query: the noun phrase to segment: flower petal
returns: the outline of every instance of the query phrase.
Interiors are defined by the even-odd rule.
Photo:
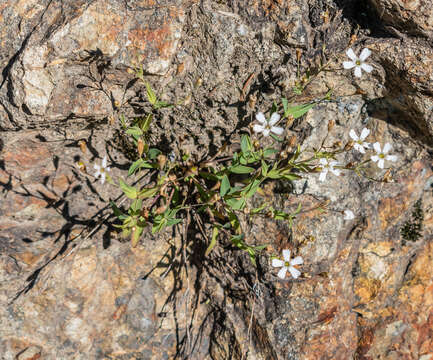
[[[105,174],[103,171],[101,174],[101,184],[104,184],[106,175]]]
[[[368,48],[364,48],[361,53],[359,57],[359,58],[361,61],[365,61],[371,54],[371,52]]]
[[[371,159],[373,162],[377,162],[379,160],[379,156],[375,155],[373,155],[372,157],[371,155]]]
[[[295,266],[293,265],[298,265],[303,264],[303,258],[300,256],[296,256],[295,258],[290,261],[290,265]]]
[[[347,209],[347,210],[344,211],[344,220],[351,220],[355,218],[353,217],[355,217],[353,212],[352,211]]]
[[[331,172],[336,176],[340,176],[341,172],[341,170],[339,169],[331,169]]]
[[[351,129],[349,133],[349,135],[354,141],[358,141],[359,139],[354,129]]]
[[[283,261],[279,259],[272,259],[272,266],[275,267],[280,267],[284,266],[284,261]]]
[[[266,122],[266,119],[263,113],[261,112],[260,112],[256,114],[256,120],[263,124]]]
[[[279,271],[277,275],[280,279],[285,279],[286,274],[287,270],[287,267],[283,266],[285,267],[282,267]]]
[[[297,279],[301,274],[301,272],[292,266],[291,265],[288,269],[289,271],[293,277],[293,278]]]
[[[354,75],[357,77],[361,77],[362,75],[361,67],[360,66],[356,66],[356,67],[354,71]]]
[[[343,67],[346,69],[351,69],[356,66],[356,63],[353,61],[344,61],[343,63]]]
[[[259,133],[263,131],[264,130],[264,126],[256,124],[253,127],[253,131],[257,133]]]
[[[358,150],[360,153],[365,154],[365,151],[363,146],[359,144],[357,144],[359,148],[358,149]]]
[[[267,137],[269,136],[270,132],[271,131],[267,128],[264,128],[263,133],[264,136]]]
[[[270,120],[269,121],[269,125],[272,126],[276,124],[280,119],[280,115],[278,113],[274,112],[271,116]]]
[[[398,157],[395,155],[387,155],[385,158],[386,160],[394,162],[397,161]]]
[[[271,129],[271,133],[272,132],[278,135],[279,135],[283,134],[284,130],[283,128],[275,126],[274,125]]]
[[[102,166],[104,169],[107,165],[107,158],[105,155],[102,161]]]
[[[392,147],[390,143],[385,143],[385,144],[383,148],[383,153],[386,154],[390,151]]]
[[[361,66],[362,70],[367,71],[365,72],[370,73],[373,69],[374,68],[370,65],[365,63],[363,63],[359,66]]]
[[[352,60],[355,62],[355,61],[359,59],[357,57],[356,55],[352,49],[350,47],[346,52],[347,56]]]
[[[94,164],[94,169],[98,171],[101,169],[100,165],[96,164]]]
[[[378,167],[382,169],[384,168],[384,159],[379,159],[378,163]]]
[[[377,142],[373,144],[373,147],[376,152],[376,153],[380,154],[381,152],[381,147],[379,142]]]
[[[322,182],[326,180],[326,176],[328,171],[329,170],[325,169],[320,173],[319,180],[319,181],[323,181]]]
[[[334,161],[336,160],[329,162],[329,164],[331,168],[335,166],[339,165],[338,161]]]
[[[319,160],[320,164],[324,165],[328,165],[328,160],[325,158],[320,158]]]
[[[284,260],[287,262],[291,261],[290,260],[290,255],[291,253],[289,249],[286,249],[282,251]]]
[[[365,140],[369,134],[370,132],[371,131],[367,128],[363,128],[362,132],[361,130],[360,140]]]

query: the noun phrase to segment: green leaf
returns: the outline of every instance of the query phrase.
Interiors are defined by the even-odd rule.
[[[243,153],[245,153],[249,152],[253,150],[253,147],[249,136],[245,134],[243,134],[241,138],[241,148]]]
[[[229,169],[230,172],[237,174],[248,174],[256,170],[254,168],[242,165],[234,165],[236,166],[231,166]]]
[[[137,169],[142,168],[155,168],[155,166],[142,159],[139,159],[132,164],[131,165],[128,172],[128,176],[132,175]]]
[[[225,196],[230,189],[230,183],[228,178],[227,175],[224,175],[221,182],[220,191],[220,196],[223,197]]]
[[[261,182],[260,180],[256,179],[255,179],[242,191],[242,195],[246,198],[248,198],[254,195],[254,194],[257,190]]]
[[[136,226],[134,231],[133,231],[131,239],[131,243],[132,247],[135,247],[137,245],[141,235],[143,231],[143,227]]]
[[[172,226],[181,222],[182,222],[183,219],[175,218],[176,219],[171,219],[167,220],[167,222],[165,226]]]
[[[135,212],[137,212],[141,210],[142,204],[142,200],[140,199],[136,199],[132,202],[131,207],[131,209]]]
[[[274,154],[280,152],[277,150],[272,148],[268,148],[264,150],[263,155],[263,156],[267,158]]]
[[[269,167],[266,163],[266,162],[262,160],[261,165],[262,163],[262,175],[265,176],[267,175]]]
[[[149,130],[152,119],[152,114],[148,114],[146,118],[142,124],[141,123],[141,128],[143,132],[144,133],[148,131]]]
[[[153,196],[159,191],[159,187],[155,187],[153,188],[145,188],[138,193],[138,197],[141,199],[148,198]]]
[[[157,158],[157,156],[161,154],[162,152],[158,149],[154,148],[150,148],[147,154],[147,155],[149,158],[149,159],[153,160]]]
[[[219,230],[215,225],[213,228],[211,241],[207,249],[206,248],[205,256],[208,256],[209,254],[212,250],[216,244],[217,237],[219,232]]]
[[[112,209],[115,216],[122,220],[127,217],[117,206],[113,201],[110,201],[110,205]]]
[[[243,198],[230,198],[232,199],[227,199],[226,202],[233,210],[240,210],[244,208],[246,203],[245,199]]]
[[[295,119],[300,117],[306,113],[315,106],[315,103],[309,103],[311,104],[307,104],[297,105],[287,108],[284,113],[284,117],[293,116]]]
[[[173,107],[173,104],[168,103],[163,101],[157,101],[155,105],[155,109],[166,108]]]
[[[136,188],[128,185],[121,179],[119,179],[119,184],[124,193],[128,198],[132,199],[136,199],[138,194],[138,192]]]
[[[281,177],[280,171],[278,169],[274,169],[274,167],[272,170],[267,173],[267,177],[273,179],[280,179]]]
[[[152,89],[149,83],[147,81],[145,84],[147,93],[148,101],[149,101],[151,105],[155,105],[157,101],[157,98],[155,93]]]
[[[286,98],[282,98],[281,101],[283,105],[284,112],[285,114],[288,108],[288,100]]]
[[[138,126],[134,126],[127,129],[126,133],[135,137],[138,137],[142,135],[143,133],[143,132]]]
[[[292,181],[296,180],[301,179],[301,177],[295,174],[291,173],[284,173],[283,172],[282,177],[287,180]]]

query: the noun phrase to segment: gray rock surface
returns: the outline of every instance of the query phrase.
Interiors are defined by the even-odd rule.
[[[164,0],[75,0],[61,1],[9,0],[0,5],[1,76],[0,101],[0,359],[339,359],[433,359],[433,154],[433,50],[431,40],[433,5],[425,1],[371,0],[369,8],[360,2],[283,0],[214,1]],[[264,199],[285,210],[317,208],[327,202],[327,210],[301,213],[293,227],[267,219],[242,220],[248,244],[269,244],[254,269],[246,255],[222,243],[207,257],[203,257],[203,237],[190,228],[186,239],[182,227],[153,236],[147,232],[136,249],[120,238],[114,227],[108,201],[120,198],[121,190],[94,178],[92,166],[106,156],[114,179],[125,175],[132,157],[119,123],[119,115],[138,116],[146,110],[144,87],[131,70],[142,64],[146,77],[163,99],[179,105],[162,110],[151,129],[150,141],[167,152],[189,151],[197,159],[212,153],[230,138],[235,143],[260,111],[266,111],[283,96],[290,97],[300,73],[315,69],[328,62],[328,70],[317,75],[296,100],[301,103],[322,98],[332,88],[332,100],[320,101],[307,115],[287,126],[287,137],[294,136],[303,149],[318,148],[327,134],[329,121],[336,122],[324,145],[349,142],[349,131],[370,128],[369,142],[391,143],[398,160],[389,173],[371,165],[367,174],[374,178],[388,177],[389,182],[375,182],[346,171],[342,177],[329,176],[323,185],[314,173],[292,184],[266,184],[263,194],[251,200],[260,203]],[[305,259],[300,279],[278,280],[269,258],[288,248]],[[369,61],[375,70],[359,79],[341,67],[348,46],[358,53],[366,46],[373,51]],[[421,233],[411,240],[404,239],[417,211],[423,214]],[[362,159],[352,151],[337,158],[342,164]],[[356,218],[345,222],[341,213],[351,208]]]

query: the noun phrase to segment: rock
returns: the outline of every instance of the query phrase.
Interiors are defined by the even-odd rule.
[[[427,44],[419,40],[413,39],[405,39],[403,43],[398,40],[388,40],[377,41],[369,46],[385,70],[386,76],[385,84],[387,91],[385,98],[390,105],[386,115],[392,118],[396,123],[410,131],[413,136],[423,141],[432,147],[433,143],[433,94],[431,90],[433,83],[433,49]]]
[[[371,0],[384,15],[384,25],[392,25],[403,34],[401,39],[379,37],[376,33],[358,29],[338,2],[267,0],[236,1],[142,0],[90,0],[62,1],[7,0],[0,8],[0,29],[2,78],[0,88],[0,354],[5,360],[54,359],[244,359],[429,359],[433,357],[433,270],[433,240],[432,97],[432,46],[424,39],[431,36],[427,3],[406,2],[396,9],[396,2]],[[170,154],[189,151],[192,159],[213,156],[229,139],[233,148],[258,111],[267,111],[283,97],[300,103],[315,102],[314,108],[285,127],[305,152],[323,145],[328,149],[348,143],[350,128],[359,134],[365,126],[372,131],[366,141],[392,144],[392,153],[399,157],[388,172],[368,161],[364,178],[349,170],[338,177],[329,172],[324,183],[315,172],[298,181],[263,184],[263,193],[253,196],[251,206],[266,202],[289,213],[302,206],[292,226],[265,218],[240,218],[248,245],[268,244],[253,267],[247,254],[232,247],[223,236],[209,256],[203,256],[208,241],[195,226],[173,228],[154,236],[147,229],[135,249],[116,232],[108,201],[119,201],[121,189],[94,177],[94,166],[107,156],[111,176],[116,184],[136,157],[135,146],[125,139],[118,117],[134,118],[149,111],[144,84],[127,71],[142,63],[146,79],[161,99],[177,105],[154,113],[148,141]],[[299,279],[279,280],[269,260],[285,248],[304,258]],[[340,66],[350,45],[358,54],[364,46],[370,48],[373,72],[357,78]],[[352,150],[336,155],[342,165],[369,158]],[[293,88],[299,80],[298,72],[312,77],[301,96],[293,97]],[[321,61],[330,61],[326,70],[315,76]],[[356,218],[345,221],[343,213],[349,208]],[[335,124],[328,135],[329,122]]]
[[[433,37],[433,6],[428,2],[420,0],[411,0],[407,1],[397,0],[370,0],[369,2],[374,6],[382,21],[386,24],[394,27],[400,31],[408,34],[422,36],[432,39]]]
[[[20,49],[10,56],[11,60],[7,65],[2,84],[4,92],[3,108],[9,102],[21,109],[23,113],[14,108],[7,108],[7,112],[19,123],[21,118],[29,115],[44,116],[49,119],[54,120],[78,117],[99,118],[108,117],[113,111],[113,101],[122,101],[123,89],[131,78],[125,71],[106,71],[108,67],[123,69],[143,67],[145,72],[153,74],[164,74],[167,70],[172,58],[176,52],[185,16],[186,3],[179,1],[168,1],[157,6],[151,2],[136,2],[128,4],[118,0],[108,1],[83,1],[64,4],[49,2],[44,5],[29,1],[20,1],[16,7],[3,8],[3,16],[11,19],[2,30],[6,43],[10,41],[8,36],[15,32],[15,28],[20,21],[29,22],[29,18],[40,18],[40,22],[35,24],[33,28],[25,27],[20,31],[30,28],[25,35]],[[0,124],[4,129],[16,126],[7,118],[3,118]]]

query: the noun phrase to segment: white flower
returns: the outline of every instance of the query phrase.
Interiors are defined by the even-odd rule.
[[[281,267],[277,275],[279,278],[284,279],[286,275],[287,269],[293,277],[294,279],[298,278],[301,274],[301,272],[297,269],[294,267],[297,265],[303,264],[303,260],[301,256],[298,256],[293,259],[290,258],[290,250],[287,249],[282,251],[283,255],[284,261],[279,259],[272,259],[272,266],[275,267]]]
[[[279,114],[274,112],[269,120],[267,120],[262,112],[258,112],[255,119],[261,123],[261,125],[257,124],[256,123],[253,127],[254,132],[258,133],[262,133],[266,137],[270,135],[270,131],[277,135],[281,135],[284,131],[284,129],[280,127],[276,126],[273,126],[280,120],[280,116]]]
[[[338,176],[340,175],[340,170],[338,169],[334,169],[334,166],[338,165],[338,162],[336,161],[329,161],[329,160],[325,158],[321,158],[320,161],[321,166],[322,164],[322,170],[320,174],[319,179],[320,181],[324,181],[329,170],[330,171],[335,175]]]
[[[354,213],[350,210],[346,209],[344,212],[344,220],[351,220],[355,218],[355,217]]]
[[[355,68],[354,73],[356,77],[361,77],[362,73],[362,70],[367,71],[365,72],[369,73],[373,70],[372,66],[365,63],[365,60],[371,55],[371,51],[367,48],[364,48],[361,53],[359,57],[357,56],[351,48],[349,48],[346,53],[347,55],[352,61],[347,61],[343,62],[343,67],[346,69],[350,69]]]
[[[370,130],[366,128],[365,127],[362,131],[360,136],[358,137],[356,133],[352,128],[349,133],[350,137],[354,140],[354,146],[355,150],[356,150],[364,154],[365,154],[365,149],[368,149],[370,145],[369,143],[364,141],[366,139],[370,132]]]
[[[95,164],[94,167],[95,171],[96,169],[95,176],[96,178],[100,177],[101,179],[101,184],[104,184],[106,176],[106,172],[110,171],[110,169],[111,168],[107,167],[107,160],[106,156],[105,156],[102,161],[102,164],[100,165]]]
[[[385,144],[382,151],[380,144],[377,142],[373,144],[374,151],[375,150],[376,151],[376,155],[371,156],[371,160],[374,162],[377,162],[379,168],[383,169],[384,167],[384,162],[385,160],[394,162],[398,160],[396,155],[387,155],[389,151],[390,151],[392,147],[389,143],[385,143]]]

